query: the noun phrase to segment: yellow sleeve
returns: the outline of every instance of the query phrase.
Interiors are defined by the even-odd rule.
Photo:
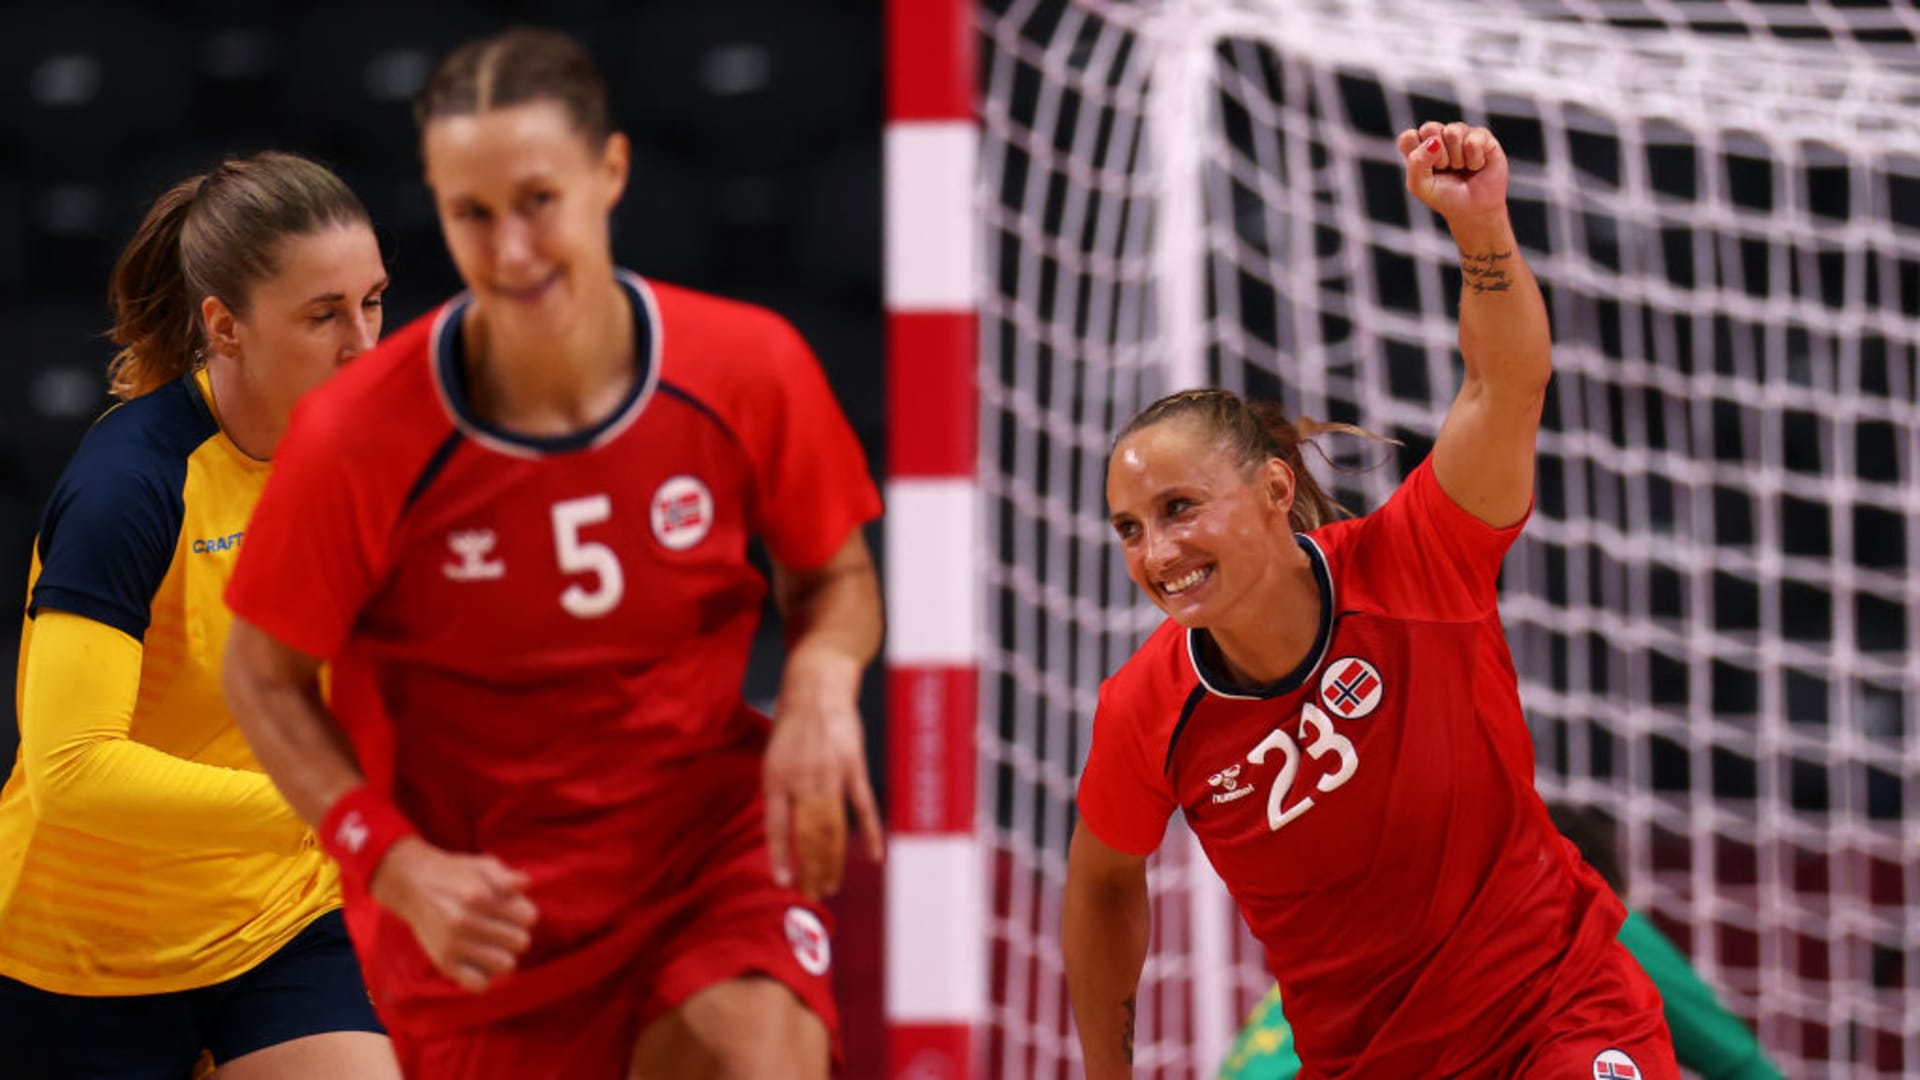
[[[307,829],[263,773],[192,762],[131,740],[130,729],[139,687],[143,648],[139,641],[103,623],[62,611],[44,610],[34,620],[25,658],[20,717],[22,762],[29,798],[39,820],[140,846],[209,846],[296,853],[307,841]]]

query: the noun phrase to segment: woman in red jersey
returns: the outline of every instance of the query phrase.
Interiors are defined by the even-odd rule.
[[[1344,521],[1303,467],[1299,444],[1316,429],[1223,391],[1186,391],[1152,404],[1122,430],[1109,461],[1107,498],[1132,579],[1170,618],[1103,687],[1078,796],[1080,819],[1070,848],[1063,940],[1071,998],[1090,1079],[1129,1076],[1134,997],[1150,928],[1144,862],[1180,808],[1259,942],[1287,1001],[1306,1078],[1678,1077],[1657,993],[1615,938],[1624,913],[1612,893],[1555,831],[1533,787],[1532,751],[1496,606],[1498,567],[1531,510],[1535,436],[1550,374],[1550,335],[1540,291],[1519,253],[1506,213],[1507,160],[1487,129],[1432,123],[1399,134],[1409,191],[1446,219],[1461,254],[1460,340],[1466,376],[1430,454],[1377,512]]]
[[[826,1077],[834,1038],[829,930],[816,896],[836,883],[838,858],[788,858],[796,810],[828,803],[831,833],[853,803],[875,858],[880,843],[855,706],[858,679],[880,638],[878,587],[860,527],[880,510],[860,449],[806,343],[773,313],[624,274],[612,262],[608,219],[627,181],[629,143],[609,125],[604,87],[583,49],[559,34],[520,29],[464,45],[441,62],[418,99],[424,162],[449,250],[469,291],[389,339],[298,410],[227,596],[237,615],[225,685],[261,762],[341,864],[369,984],[409,1075],[435,1077]],[[740,688],[766,585],[747,558],[752,540],[766,545],[789,647],[773,724],[744,705]],[[315,676],[330,661],[331,695],[323,705]]]

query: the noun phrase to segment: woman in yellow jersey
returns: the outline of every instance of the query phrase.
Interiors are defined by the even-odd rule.
[[[399,1076],[340,921],[337,871],[255,762],[224,707],[218,668],[230,622],[220,596],[295,400],[377,339],[387,278],[365,207],[333,173],[298,156],[266,152],[176,184],[154,204],[116,266],[110,289],[119,354],[111,368],[112,392],[123,400],[91,428],[53,491],[35,544],[19,681],[20,752],[0,797],[0,1074],[10,1078],[188,1078],[207,1052],[220,1080]]]

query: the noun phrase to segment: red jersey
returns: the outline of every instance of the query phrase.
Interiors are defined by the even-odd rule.
[[[1312,651],[1286,679],[1262,688],[1237,687],[1218,667],[1204,634],[1166,622],[1102,688],[1077,802],[1084,823],[1101,840],[1119,851],[1143,855],[1158,847],[1171,811],[1180,808],[1266,955],[1286,1001],[1307,1076],[1493,1076],[1604,955],[1625,914],[1616,898],[1555,831],[1533,786],[1533,753],[1496,607],[1496,579],[1503,555],[1521,528],[1491,529],[1452,502],[1424,462],[1378,512],[1300,536],[1320,587],[1321,621]]]
[[[415,1024],[462,1023],[511,1014],[612,971],[633,954],[630,913],[649,898],[684,891],[714,845],[714,802],[756,799],[758,791],[715,791],[700,782],[701,758],[764,737],[766,721],[745,706],[740,688],[767,586],[748,560],[749,539],[761,538],[775,562],[797,570],[821,567],[880,506],[863,455],[812,354],[794,329],[766,310],[623,276],[636,321],[637,376],[631,394],[605,422],[571,437],[536,440],[491,427],[470,411],[462,359],[464,296],[398,332],[303,400],[281,445],[226,596],[235,612],[290,646],[332,663],[331,706],[367,774],[436,846],[491,854],[528,874],[540,918],[518,972],[476,998],[437,974],[400,920],[350,897],[370,986],[381,1004]]]

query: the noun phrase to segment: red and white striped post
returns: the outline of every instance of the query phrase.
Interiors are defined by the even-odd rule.
[[[987,957],[984,864],[975,823],[978,632],[982,585],[977,505],[977,264],[974,196],[979,137],[976,124],[971,0],[888,0],[884,220],[889,470],[886,523],[890,823],[886,907],[886,1005],[889,1078],[964,1080],[976,1073],[976,1033],[985,1010]]]

